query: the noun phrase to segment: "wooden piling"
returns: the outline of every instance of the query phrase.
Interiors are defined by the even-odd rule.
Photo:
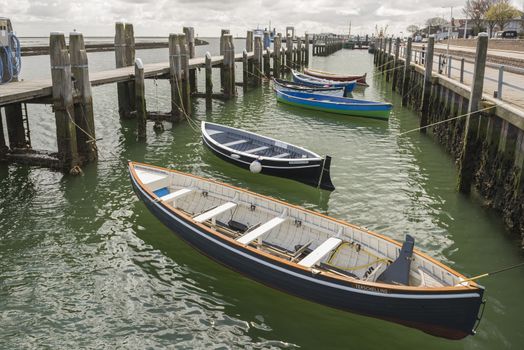
[[[262,65],[262,44],[261,39],[259,36],[255,37],[254,46],[254,68],[255,84],[260,87],[262,80],[262,75],[261,71]]]
[[[285,62],[286,67],[286,71],[290,71],[293,66],[292,58],[293,52],[293,43],[292,39],[290,35],[286,33],[286,64]]]
[[[483,91],[483,87],[484,77],[487,55],[488,37],[487,33],[479,33],[477,41],[476,57],[468,109],[469,114],[466,118],[462,152],[459,164],[458,190],[463,193],[469,193],[471,189],[475,168],[474,160],[477,150],[477,141],[475,137],[478,126],[479,117],[478,113],[470,115],[479,110]]]
[[[400,39],[401,38],[397,37],[395,43],[394,59],[393,63],[392,80],[392,90],[395,91],[397,90],[398,78],[399,74],[398,73],[399,62],[400,44]]]
[[[185,33],[187,42],[188,48],[189,57],[190,59],[195,57],[195,45],[194,28],[192,27],[183,27],[183,32]],[[191,69],[189,72],[189,77],[190,89],[191,93],[193,93],[197,92],[197,78],[196,69]]]
[[[281,61],[280,63],[281,57],[281,37],[282,36],[278,35],[274,37],[273,52],[273,76],[278,79],[279,77],[280,79]]]
[[[388,51],[387,55],[386,74],[386,82],[390,82],[391,70],[393,62],[392,55],[391,56],[392,48],[392,43],[393,39],[391,36],[388,41]]]
[[[74,168],[80,165],[77,150],[77,144],[76,127],[74,123],[74,108],[72,91],[73,91],[70,59],[65,40],[64,33],[58,32],[53,32],[50,36],[50,58],[52,85],[53,106],[55,113],[59,166],[66,171],[73,171]]]
[[[230,33],[231,32],[227,29],[222,29],[219,43],[219,47],[220,51],[219,52],[221,56],[224,56],[225,50],[225,40],[224,36]],[[220,69],[220,75],[221,89],[224,90],[225,78],[224,76],[225,72],[225,68],[223,64]]]
[[[426,56],[425,61],[424,84],[421,105],[421,109],[420,128],[421,126],[420,133],[426,133],[430,113],[429,108],[432,86],[432,76],[434,48],[435,37],[432,35],[428,38]]]
[[[182,73],[180,52],[180,48],[178,40],[178,36],[175,34],[170,34],[168,43],[169,47],[170,82],[171,90],[171,118],[172,122],[179,120],[183,115],[182,108],[183,110],[182,93]]]
[[[12,150],[17,148],[20,149],[28,147],[25,132],[24,125],[22,103],[15,103],[4,106],[6,117],[6,124],[9,141],[9,146]]]
[[[115,25],[115,50],[116,68],[119,68],[129,66],[128,61],[133,55],[127,48],[128,43],[132,43],[132,39],[127,37],[132,33],[132,24],[125,24],[121,22],[117,22]],[[131,112],[133,111],[132,104],[132,100],[134,100],[134,93],[131,93],[132,87],[130,82],[125,82],[121,83],[117,83],[117,88],[119,111],[120,118],[130,119],[132,116]],[[126,29],[130,26],[129,30]]]
[[[146,141],[146,130],[147,116],[145,96],[144,73],[144,69],[143,64],[140,58],[136,58],[135,63],[135,99],[136,103],[137,125],[137,136],[138,140],[142,141]]]
[[[304,66],[307,67],[309,66],[310,45],[310,41],[309,34],[306,33],[305,36],[305,43],[304,62]]]
[[[210,110],[212,106],[212,96],[213,90],[212,75],[211,54],[208,52],[206,52],[205,57],[205,73],[206,105],[206,110]]]
[[[243,76],[242,74],[243,82],[243,91],[246,92],[247,92],[249,83],[249,78],[248,61],[248,55],[246,50],[244,48],[243,52],[243,56],[242,60],[243,64]]]
[[[182,88],[182,96],[183,108],[187,117],[191,117],[191,93],[189,79],[189,51],[186,40],[185,34],[178,34],[178,42],[180,49],[180,59],[182,71],[182,78],[181,82]]]
[[[224,50],[223,71],[224,76],[223,89],[224,97],[227,99],[232,98],[235,94],[234,65],[234,49],[232,39],[232,35],[228,34],[223,35],[224,45]]]
[[[266,48],[263,57],[264,75],[268,78],[270,78],[271,74],[270,69],[270,60],[271,54],[269,48]]]
[[[405,61],[404,71],[403,73],[402,96],[402,105],[403,107],[407,106],[408,101],[409,83],[409,78],[411,71],[411,59],[412,43],[412,39],[413,38],[409,37],[407,43]]]
[[[80,96],[80,101],[75,106],[75,121],[78,126],[76,130],[77,136],[77,148],[79,156],[86,161],[92,161],[97,158],[96,137],[94,120],[93,103],[89,73],[87,53],[86,53],[83,35],[78,32],[71,32],[69,36],[69,48],[72,74],[75,80],[74,85]]]
[[[297,40],[296,57],[295,66],[296,68],[300,68],[302,65],[302,42],[300,37],[298,36],[297,35]]]

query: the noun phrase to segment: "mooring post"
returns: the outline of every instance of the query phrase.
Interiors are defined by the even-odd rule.
[[[1,161],[5,160],[5,156],[8,151],[8,147],[7,146],[5,137],[4,132],[3,120],[2,113],[2,108],[0,108],[0,161]]]
[[[232,64],[234,67],[234,54],[233,57],[233,62],[231,62],[232,58],[231,51],[234,50],[231,46],[232,46],[232,37],[229,33],[223,36],[224,40],[224,61],[223,59],[224,74],[223,91],[225,99],[230,99],[234,94],[234,79],[232,73]]]
[[[411,70],[411,61],[412,43],[412,39],[413,38],[409,37],[407,42],[405,62],[404,70],[403,74],[402,93],[402,105],[403,107],[407,106],[408,101],[409,83],[410,76]]]
[[[307,68],[309,66],[310,44],[309,34],[306,33],[305,36],[305,45],[304,60],[304,64]]]
[[[132,43],[132,40],[129,36],[133,33],[133,28],[131,24],[125,24],[121,22],[117,22],[115,25],[115,50],[116,68],[126,67],[134,63],[128,63],[128,61],[134,54],[134,47],[132,52],[128,50],[127,45]],[[132,117],[131,112],[134,110],[132,106],[132,100],[134,100],[134,93],[131,93],[132,87],[130,82],[122,82],[117,84],[119,112],[120,117],[128,119]]]
[[[273,77],[278,78],[276,79],[280,78],[280,71],[281,67],[280,63],[281,55],[281,39],[280,32],[278,35],[274,37],[273,54]]]
[[[479,110],[482,96],[485,70],[487,56],[488,38],[488,34],[483,32],[478,35],[476,52],[476,56],[468,108],[468,115],[466,118],[462,151],[459,164],[458,190],[463,193],[470,193],[475,167],[474,161],[475,155],[478,151],[478,142],[476,133],[478,129],[479,117],[479,113],[474,113]]]
[[[243,65],[243,73],[242,77],[243,81],[243,91],[247,93],[249,81],[248,56],[247,51],[245,48],[243,51],[242,61]]]
[[[224,36],[230,33],[228,32],[231,32],[227,29],[222,29],[219,43],[220,47],[220,55],[224,57],[225,51],[225,40]],[[222,64],[220,70],[220,75],[221,89],[224,90],[225,79],[224,75],[225,73],[225,69],[224,64]]]
[[[287,32],[286,35],[286,71],[290,71],[292,69],[293,65],[292,59],[293,41],[291,37]]]
[[[135,98],[136,102],[137,124],[137,136],[138,140],[142,141],[146,141],[146,130],[147,116],[145,96],[144,75],[144,69],[143,64],[140,58],[136,58],[135,61]]]
[[[296,58],[296,67],[299,68],[302,66],[302,41],[300,37],[298,36],[297,35],[297,39]]]
[[[195,57],[195,45],[194,28],[192,27],[183,27],[183,32],[185,33],[188,47],[189,57],[190,59]],[[196,69],[191,69],[189,72],[189,77],[190,89],[191,93],[197,92],[197,80]]]
[[[421,106],[420,132],[426,134],[429,117],[429,107],[431,95],[432,85],[432,76],[434,48],[434,43],[435,39],[434,35],[430,35],[428,39],[427,46],[425,61],[424,82]]]
[[[205,79],[206,101],[206,110],[210,110],[212,107],[212,98],[213,88],[212,77],[212,73],[211,54],[208,52],[206,52],[205,57]]]
[[[28,144],[26,138],[24,126],[22,103],[15,103],[4,106],[6,117],[6,125],[8,134],[9,142],[9,146],[12,150],[17,149],[22,149],[28,147]]]
[[[392,90],[395,91],[397,90],[398,78],[399,55],[400,53],[400,39],[398,36],[395,41],[395,45],[394,58],[393,64],[392,79],[393,77],[392,84]]]
[[[171,97],[171,121],[174,122],[178,120],[183,117],[182,86],[181,60],[180,53],[180,47],[178,41],[178,36],[175,34],[170,34],[168,43],[169,47],[169,57],[170,75]]]
[[[392,50],[392,45],[393,39],[394,38],[390,37],[388,43],[387,66],[386,64],[386,81],[389,82],[390,80],[391,70],[392,68],[393,58],[391,54]]]
[[[255,83],[256,87],[261,85],[261,81],[262,73],[261,75],[262,57],[262,46],[261,37],[257,36],[254,41],[254,69]]]
[[[80,96],[80,101],[75,106],[75,121],[77,125],[77,149],[80,157],[88,161],[92,161],[97,158],[96,137],[94,120],[93,103],[91,87],[89,76],[88,61],[83,35],[78,32],[71,32],[69,36],[69,48],[71,63],[72,74],[75,80],[74,84]]]
[[[270,49],[268,48],[266,48],[264,56],[264,73],[267,78],[270,78],[271,74],[270,62],[271,54]]]
[[[230,58],[230,64],[229,69],[231,77],[231,86],[232,96],[236,96],[236,86],[235,81],[236,83],[235,68],[235,49],[234,44],[233,35],[230,35],[229,38],[230,46],[229,50]]]
[[[183,107],[187,118],[191,116],[191,95],[189,79],[189,63],[188,46],[187,46],[185,34],[179,34],[178,36],[180,51],[180,59],[182,71],[182,81],[181,79],[182,87],[182,97]]]
[[[80,166],[77,149],[77,144],[76,127],[74,123],[74,114],[72,77],[70,59],[65,40],[64,32],[53,32],[50,36],[50,59],[52,83],[53,106],[55,113],[59,165],[63,170],[72,171],[75,167]]]

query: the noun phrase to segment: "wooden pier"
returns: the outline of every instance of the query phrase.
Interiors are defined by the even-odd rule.
[[[391,49],[394,38],[376,38],[375,45],[374,61],[379,71],[392,86],[393,90],[399,92],[402,97],[402,104],[415,110],[420,114],[420,132],[429,134],[447,149],[457,162],[459,170],[457,187],[460,192],[468,194],[473,187],[478,193],[484,204],[501,212],[506,226],[511,230],[519,233],[524,240],[524,108],[493,97],[484,87],[486,67],[488,38],[486,34],[481,34],[478,39],[471,85],[465,85],[461,80],[456,80],[432,66],[435,48],[434,38],[430,38],[422,60],[412,59],[417,54],[413,52],[411,37],[404,48],[404,55],[399,55],[400,39],[395,40],[395,50]]]
[[[97,158],[96,133],[94,126],[93,101],[90,88],[106,84],[117,84],[119,114],[121,118],[134,118],[138,124],[137,140],[144,140],[147,120],[176,122],[191,116],[193,98],[205,98],[207,108],[211,108],[211,99],[216,98],[226,100],[236,97],[236,87],[241,85],[244,91],[259,86],[264,77],[279,76],[291,68],[299,68],[309,63],[309,38],[291,38],[283,48],[281,33],[276,37],[274,48],[264,47],[260,37],[254,37],[252,31],[246,31],[246,52],[236,53],[232,37],[227,30],[222,30],[219,56],[195,57],[195,40],[193,27],[184,27],[183,33],[170,35],[168,41],[169,54],[164,63],[146,64],[136,58],[136,45],[132,24],[116,23],[114,48],[116,69],[90,73],[83,35],[76,32],[70,33],[70,43],[67,47],[64,33],[51,33],[49,49],[51,61],[51,79],[15,81],[0,86],[0,102],[7,124],[8,138],[0,132],[0,160],[51,167],[75,174],[80,173],[82,165]],[[32,150],[26,104],[51,104],[55,113],[57,150]],[[153,116],[147,112],[143,79],[165,79],[171,82],[171,111]],[[206,89],[202,92],[197,91],[196,70],[201,68],[205,70]],[[220,91],[215,91],[212,82],[213,67],[220,70]],[[243,65],[241,81],[237,81],[235,70],[236,61]],[[3,130],[2,119],[0,115],[0,130]]]

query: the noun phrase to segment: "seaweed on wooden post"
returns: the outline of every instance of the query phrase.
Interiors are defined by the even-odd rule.
[[[410,72],[411,74],[411,57],[412,43],[412,39],[413,38],[409,37],[407,43],[405,59],[405,63],[403,75],[402,92],[402,105],[403,107],[407,106],[408,99]]]
[[[92,161],[97,158],[96,137],[95,130],[93,106],[93,101],[89,74],[87,53],[86,53],[83,35],[77,32],[70,33],[69,49],[70,53],[72,74],[75,80],[75,86],[80,96],[80,101],[75,106],[75,119],[77,126],[77,147],[79,155],[88,161]]]
[[[194,28],[192,27],[183,27],[183,32],[185,33],[187,41],[189,56],[190,59],[195,57],[195,45]],[[196,69],[191,69],[189,72],[189,79],[190,89],[191,93],[197,92],[197,80]]]
[[[476,52],[476,56],[468,108],[468,115],[466,118],[462,151],[459,164],[458,190],[463,193],[469,193],[471,189],[475,168],[474,160],[477,149],[478,141],[476,138],[476,132],[478,128],[479,115],[476,113],[479,109],[482,96],[485,70],[487,56],[488,38],[487,33],[479,33],[478,38]]]
[[[399,57],[400,49],[400,39],[398,36],[395,41],[394,62],[393,61],[392,84],[392,90],[395,91],[397,90],[398,78]]]
[[[137,124],[137,131],[138,140],[145,141],[146,139],[146,130],[147,116],[145,96],[144,75],[144,69],[142,61],[140,58],[136,58],[135,61],[135,98],[136,102]]]
[[[180,49],[180,57],[182,72],[182,81],[181,79],[182,87],[182,99],[183,107],[186,117],[191,116],[191,94],[189,80],[189,60],[188,47],[186,41],[185,34],[178,34],[178,42]]]
[[[213,88],[212,77],[212,73],[211,54],[208,52],[206,52],[205,57],[205,83],[206,105],[206,110],[210,110],[212,107],[212,98]]]
[[[182,81],[180,47],[178,42],[178,38],[176,34],[170,34],[168,43],[169,47],[169,60],[170,74],[171,96],[171,118],[172,122],[178,120],[182,115],[183,106],[182,97]]]
[[[53,32],[50,36],[50,58],[52,85],[53,107],[55,114],[59,166],[64,170],[72,172],[75,167],[80,165],[78,156],[77,147],[76,127],[74,123],[74,114],[72,77],[70,59],[68,51],[66,46],[64,33],[60,32]]]
[[[421,110],[420,129],[421,133],[426,133],[426,126],[428,125],[429,113],[430,113],[429,108],[431,94],[432,84],[432,76],[434,48],[435,37],[432,34],[428,39],[426,56],[425,61],[424,84],[421,105]]]

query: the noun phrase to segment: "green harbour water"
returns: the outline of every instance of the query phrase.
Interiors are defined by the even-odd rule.
[[[381,77],[374,77],[373,56],[364,51],[342,50],[328,57],[313,57],[309,66],[323,70],[353,73],[368,72],[369,87],[355,90],[353,97],[388,101],[395,105],[389,121],[334,115],[277,104],[269,83],[244,95],[239,87],[237,98],[229,102],[214,101],[212,111],[206,112],[204,100],[195,101],[194,119],[211,121],[245,129],[308,148],[317,153],[333,156],[331,175],[336,190],[331,193],[288,180],[251,173],[220,160],[202,145],[199,130],[184,121],[156,134],[148,123],[148,142],[137,143],[135,122],[119,120],[115,84],[93,88],[96,128],[100,160],[84,167],[84,176],[73,177],[41,168],[1,164],[0,172],[0,349],[48,348],[52,349],[101,348],[260,349],[413,349],[522,349],[524,345],[524,270],[515,270],[481,280],[486,289],[487,306],[477,334],[458,341],[443,340],[399,325],[328,308],[273,290],[223,267],[194,250],[155,219],[133,194],[125,164],[128,159],[172,168],[243,187],[365,227],[401,241],[407,233],[416,238],[416,247],[468,276],[472,276],[524,261],[517,237],[507,233],[497,214],[482,207],[476,195],[464,196],[455,191],[457,169],[451,157],[427,135],[400,133],[418,127],[418,116],[399,105],[401,99]],[[50,106],[29,105],[33,148],[56,149],[54,118]],[[168,110],[170,95],[167,81],[146,81],[148,110]],[[24,79],[49,76],[48,57],[24,58]],[[114,53],[89,54],[91,72],[114,67]],[[136,51],[145,63],[167,61],[167,49]],[[217,51],[217,39],[211,39],[208,47],[197,47],[197,54]],[[235,41],[236,51],[242,50],[242,41]],[[241,65],[237,62],[237,82],[241,76]],[[200,90],[203,82],[203,71],[199,73]],[[214,86],[219,86],[217,69]]]

